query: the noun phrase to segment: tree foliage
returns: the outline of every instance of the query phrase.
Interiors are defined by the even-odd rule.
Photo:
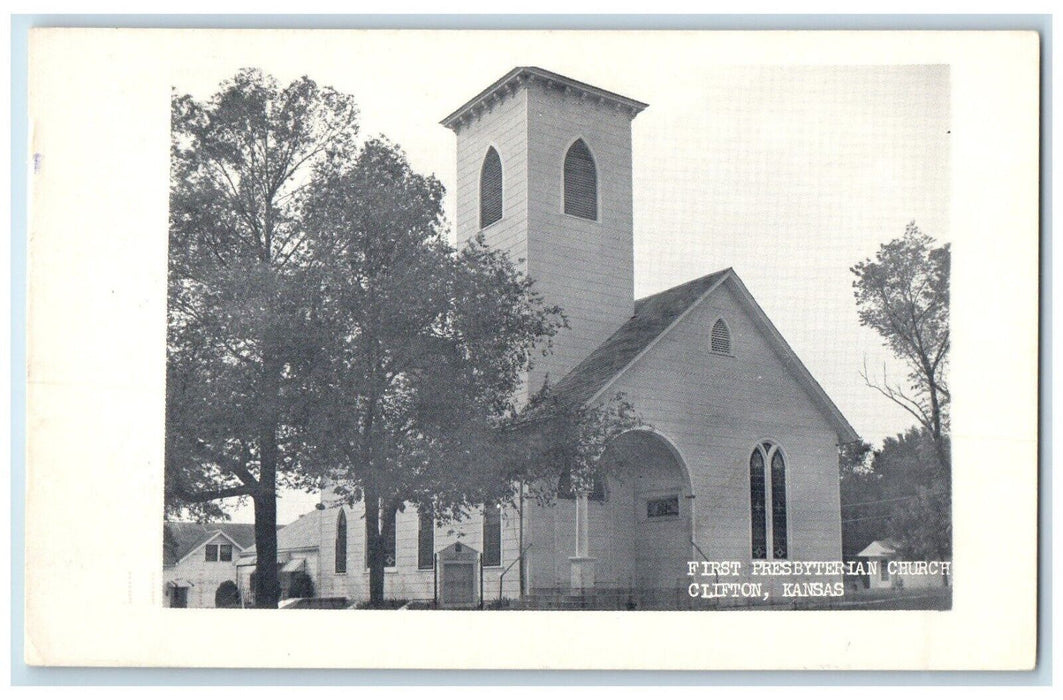
[[[489,248],[480,237],[455,252],[445,241],[441,206],[443,189],[436,179],[415,174],[400,149],[381,138],[366,143],[349,171],[338,174],[312,195],[308,223],[317,253],[335,263],[316,267],[311,276],[316,298],[310,315],[316,359],[303,389],[309,400],[309,432],[314,435],[318,461],[328,465],[329,486],[338,499],[365,502],[371,600],[382,600],[384,559],[396,512],[411,503],[442,521],[460,518],[482,505],[511,501],[521,481],[534,480],[549,467],[543,455],[568,438],[567,449],[594,451],[595,435],[623,409],[568,407],[540,392],[527,407],[519,402],[523,380],[539,352],[565,323],[560,308],[548,305],[504,253]],[[560,415],[586,428],[577,435],[558,428]]]
[[[307,353],[305,326],[309,301],[305,278],[315,259],[304,225],[308,193],[333,171],[341,169],[354,151],[358,112],[353,99],[303,77],[284,87],[256,70],[244,70],[222,85],[218,93],[205,103],[177,93],[172,98],[171,186],[169,234],[166,487],[167,511],[189,513],[203,518],[225,516],[216,499],[232,496],[250,497],[254,504],[258,561],[255,604],[274,608],[279,594],[276,569],[276,498],[278,486],[308,485],[302,430],[306,407],[294,378]]]
[[[949,323],[950,244],[935,247],[933,239],[925,234],[912,222],[907,226],[903,236],[881,246],[874,260],[866,259],[850,268],[856,277],[853,286],[861,324],[873,329],[882,336],[886,346],[908,366],[907,386],[891,383],[885,375],[878,381],[865,372],[864,377],[868,384],[910,413],[938,441],[947,433],[950,396],[947,382],[948,358],[950,346]]]
[[[881,448],[874,452],[868,468],[843,472],[841,483],[843,518],[843,553],[846,558],[853,557],[873,540],[893,539],[905,556],[914,559],[941,559],[951,556],[951,471],[938,460],[936,442],[925,428],[913,427],[904,433],[886,439]],[[948,454],[948,440],[946,436],[945,449]]]

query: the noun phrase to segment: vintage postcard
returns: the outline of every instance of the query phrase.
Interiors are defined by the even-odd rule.
[[[42,29],[31,32],[26,662],[40,665],[608,669],[1029,669],[1036,657],[1039,37],[1029,32],[280,31]]]

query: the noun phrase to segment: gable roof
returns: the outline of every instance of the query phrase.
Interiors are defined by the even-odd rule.
[[[633,316],[584,360],[560,380],[554,390],[567,399],[580,402],[592,401],[644,351],[702,297],[720,282],[730,270],[729,268],[702,277],[653,295],[635,301]]]
[[[288,549],[303,549],[313,547],[318,547],[321,538],[320,529],[324,515],[333,509],[323,510],[315,509],[300,516],[296,520],[280,529],[277,534],[277,548],[279,552]],[[253,543],[243,554],[252,557],[257,551]]]
[[[771,322],[731,267],[635,301],[634,315],[584,360],[559,381],[554,390],[565,399],[585,403],[595,401],[664,335],[719,286],[727,284],[750,315],[768,342],[834,428],[841,443],[859,440],[858,435]]]
[[[179,562],[200,546],[205,544],[219,533],[227,536],[241,551],[254,544],[254,525],[242,523],[205,523],[165,522],[164,527],[163,566],[172,566]]]
[[[866,548],[859,552],[856,556],[872,558],[875,557],[887,557],[897,553],[897,547],[896,543],[889,539],[883,540],[876,540],[870,543]]]

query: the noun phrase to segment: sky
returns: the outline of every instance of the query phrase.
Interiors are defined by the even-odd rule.
[[[834,65],[822,58],[798,66],[784,50],[753,53],[736,48],[727,36],[678,32],[656,34],[492,32],[417,34],[382,32],[372,34],[321,33],[278,41],[277,35],[249,34],[229,42],[196,38],[172,83],[177,90],[204,99],[239,68],[255,66],[285,82],[302,75],[355,96],[361,108],[361,136],[385,135],[402,146],[416,170],[436,175],[448,190],[444,208],[454,222],[455,136],[437,122],[516,65],[535,65],[650,104],[633,122],[635,297],[648,295],[722,268],[733,267],[787,341],[858,432],[874,445],[912,425],[915,419],[866,386],[860,374],[864,366],[898,380],[905,374],[875,333],[859,326],[849,268],[904,232],[910,220],[941,243],[950,240],[950,82],[948,66],[892,65]],[[279,522],[286,523],[313,507],[316,496],[286,493],[279,504]],[[250,520],[250,510],[240,508],[235,517]]]

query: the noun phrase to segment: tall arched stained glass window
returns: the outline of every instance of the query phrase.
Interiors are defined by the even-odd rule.
[[[766,530],[766,489],[764,463],[764,457],[759,447],[752,454],[750,460],[750,483],[752,539],[751,555],[753,559],[767,559]]]
[[[585,219],[598,220],[597,202],[597,184],[596,167],[592,156],[585,142],[581,138],[570,146],[564,161],[564,213]]]
[[[752,559],[784,559],[788,557],[787,503],[786,494],[785,459],[778,445],[770,442],[763,442],[756,447],[750,457],[751,548]]]
[[[485,228],[502,218],[503,208],[503,192],[502,169],[500,158],[496,150],[490,146],[482,164],[480,179],[480,227]]]
[[[335,543],[335,573],[346,573],[347,567],[347,520],[345,515],[345,511],[341,507],[337,520]]]
[[[773,558],[784,559],[788,556],[787,537],[787,523],[786,500],[785,467],[783,456],[776,446],[772,454],[771,461],[772,526],[773,542]]]

